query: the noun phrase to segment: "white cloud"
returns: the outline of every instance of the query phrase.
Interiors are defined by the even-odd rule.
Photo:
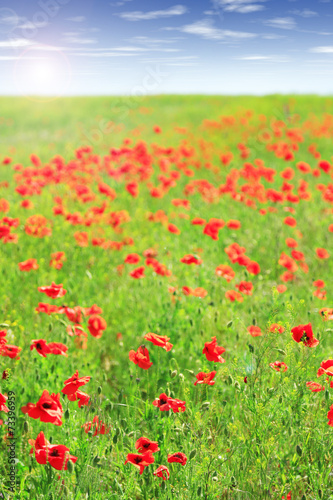
[[[17,48],[30,46],[34,44],[32,41],[22,38],[12,38],[14,39],[3,40],[5,41],[0,41],[0,48]]]
[[[152,11],[148,12],[137,11],[129,12],[125,12],[117,14],[122,18],[128,21],[152,20],[155,19],[183,15],[188,11],[186,6],[181,5],[177,5],[165,10]]]
[[[289,58],[285,56],[273,55],[247,55],[249,56],[245,56],[236,58],[236,59],[244,61],[264,61],[278,63],[283,63],[290,62]]]
[[[296,23],[293,18],[289,17],[276,17],[278,18],[269,19],[263,22],[268,26],[270,26],[274,28],[285,29],[295,29],[296,27]]]
[[[316,53],[320,53],[333,54],[333,46],[318,46],[320,47],[315,47],[310,49],[310,52]]]
[[[305,9],[301,10],[296,10],[290,11],[291,14],[300,16],[305,18],[309,18],[318,16],[319,15],[317,12],[309,10],[310,9]]]
[[[244,39],[253,38],[257,36],[257,35],[253,33],[241,32],[229,30],[223,30],[215,27],[210,19],[203,19],[205,20],[198,21],[192,24],[186,25],[180,28],[179,29],[183,32],[189,34],[197,35],[202,37],[206,39],[216,40],[235,39]]]
[[[79,23],[83,22],[87,19],[83,16],[78,16],[74,17],[71,17],[66,19],[66,20]]]
[[[215,0],[214,3],[215,7],[220,7],[226,12],[234,12],[244,14],[260,11],[265,9],[265,7],[259,3],[267,1],[265,0]]]
[[[68,33],[63,33],[64,37],[63,35],[62,41],[66,43],[84,45],[94,44],[97,43],[97,40],[92,38],[82,38],[80,33],[78,32],[66,32]]]

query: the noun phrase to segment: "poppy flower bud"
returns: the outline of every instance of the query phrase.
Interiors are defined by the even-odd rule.
[[[74,469],[74,463],[70,460],[68,460],[67,465],[67,470],[70,472],[68,473],[73,473]]]

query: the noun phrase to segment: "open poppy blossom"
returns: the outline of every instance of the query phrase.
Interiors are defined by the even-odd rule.
[[[212,337],[212,341],[210,342],[206,342],[202,352],[206,357],[208,361],[212,361],[218,363],[223,363],[226,361],[220,356],[225,352],[225,348],[222,347],[217,345],[217,341],[216,337]]]
[[[160,411],[169,411],[171,408],[174,413],[183,412],[184,412],[186,408],[185,406],[185,402],[178,399],[176,399],[169,397],[164,393],[163,393],[161,394],[160,394],[159,398],[155,399],[152,404],[160,409]]]
[[[167,458],[168,463],[179,463],[183,466],[185,466],[187,461],[187,458],[185,454],[181,452],[176,452],[178,453],[168,454],[168,460]]]
[[[145,277],[144,271],[145,273],[145,268],[146,267],[142,266],[135,269],[131,272],[129,273],[132,278],[137,279],[141,279]]]
[[[20,271],[24,271],[27,272],[33,270],[37,270],[39,267],[36,259],[29,259],[27,260],[18,264]]]
[[[109,433],[111,429],[111,427],[107,427],[99,418],[97,415],[93,418],[93,422],[88,422],[81,426],[83,427],[85,432],[88,433],[89,431],[93,432],[93,437],[97,436],[98,435],[104,435]]]
[[[300,325],[295,327],[291,329],[293,339],[298,343],[303,343],[305,346],[313,348],[319,345],[319,340],[315,338],[312,330],[312,326],[310,322],[309,324],[305,325]]]
[[[67,292],[67,290],[63,289],[63,285],[61,284],[58,285],[53,282],[50,286],[40,287],[38,287],[38,291],[42,293],[44,293],[49,297],[54,299],[57,298],[63,297]]]
[[[78,458],[70,454],[70,449],[63,445],[52,445],[46,440],[43,432],[40,432],[36,439],[37,440],[29,440],[29,442],[32,446],[31,455],[35,450],[35,455],[36,461],[40,464],[44,465],[48,463],[50,464],[50,466],[59,471],[63,470],[67,470],[68,461],[75,463]]]
[[[193,264],[198,265],[202,264],[202,260],[198,257],[195,256],[191,254],[187,254],[189,255],[186,255],[179,261],[185,264],[189,265]]]
[[[136,467],[140,472],[141,476],[145,468],[146,467],[153,463],[154,463],[155,459],[151,451],[149,451],[142,454],[129,453],[125,462],[125,464],[130,463]]]
[[[166,336],[159,335],[154,333],[149,333],[145,334],[144,339],[148,341],[153,343],[156,346],[162,347],[164,349],[168,352],[172,349],[173,345],[174,344],[169,343],[170,338]]]
[[[215,383],[214,379],[217,372],[215,371],[213,371],[209,373],[199,372],[196,376],[197,380],[194,383],[195,387],[197,384],[201,384],[214,385]]]
[[[154,475],[158,477],[160,477],[164,480],[168,480],[170,476],[170,474],[169,470],[166,466],[162,465],[160,466],[159,466],[153,474]]]
[[[68,379],[64,382],[65,385],[61,392],[66,395],[68,396],[76,393],[78,389],[89,382],[91,377],[89,376],[79,377],[79,373],[77,369],[73,376]]]
[[[262,336],[262,332],[260,327],[251,325],[247,329],[249,334],[254,337],[261,336]]]
[[[149,451],[153,453],[160,451],[159,447],[157,442],[152,441],[147,438],[143,437],[141,437],[136,441],[135,446],[136,450],[140,453],[144,453]]]
[[[34,419],[40,419],[41,422],[51,423],[57,426],[62,426],[62,417],[63,411],[62,406],[60,402],[60,394],[51,394],[45,389],[37,403],[31,406],[28,412],[28,416]]]
[[[229,282],[235,277],[235,273],[233,269],[228,265],[220,265],[215,269],[215,273],[217,276],[225,278],[227,282]]]
[[[88,322],[88,329],[92,336],[96,338],[101,338],[104,331],[107,327],[107,325],[106,321],[102,317],[97,314],[93,314],[89,317]]]
[[[333,360],[331,359],[327,359],[329,360],[322,361],[320,365],[320,367],[317,372],[317,377],[319,377],[324,374],[329,377],[333,377]]]
[[[317,257],[320,259],[328,259],[330,255],[328,251],[326,249],[322,248],[317,248],[316,251]]]
[[[140,256],[138,254],[134,253],[130,254],[128,254],[125,259],[125,263],[132,264],[137,264],[140,260]]]
[[[312,392],[316,392],[325,391],[325,387],[318,383],[313,381],[308,381],[310,382],[306,382],[306,387]]]
[[[152,364],[154,363],[150,362],[149,353],[148,349],[144,346],[140,346],[137,351],[131,350],[129,353],[129,359],[141,368],[146,370],[150,368]]]
[[[287,366],[284,362],[276,361],[274,362],[269,364],[269,366],[273,369],[278,372],[283,372],[287,371],[288,367]]]
[[[46,357],[48,354],[61,355],[67,356],[67,353],[68,347],[61,343],[52,342],[48,344],[46,342],[43,338],[39,340],[33,340],[30,346],[30,350],[36,349],[36,350],[42,357]]]
[[[6,402],[8,398],[8,397],[3,394],[0,393],[0,411],[7,413],[9,412],[9,408],[6,406]]]

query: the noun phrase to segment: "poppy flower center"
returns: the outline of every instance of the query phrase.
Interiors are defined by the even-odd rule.
[[[42,407],[46,409],[50,409],[52,407],[52,403],[44,403],[43,402]]]
[[[59,455],[59,453],[57,449],[55,449],[51,451],[50,456],[54,457],[58,457]]]
[[[167,400],[163,399],[160,399],[160,404],[163,405],[167,403]]]
[[[136,457],[134,460],[135,463],[137,464],[141,463],[142,459],[142,457]]]

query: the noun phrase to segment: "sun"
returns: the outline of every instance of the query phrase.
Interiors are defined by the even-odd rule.
[[[14,69],[14,84],[19,93],[23,95],[32,97],[36,100],[47,100],[62,96],[67,92],[70,84],[71,76],[71,70],[69,62],[67,58],[61,51],[43,46],[37,46],[30,48],[22,53],[18,59]]]

